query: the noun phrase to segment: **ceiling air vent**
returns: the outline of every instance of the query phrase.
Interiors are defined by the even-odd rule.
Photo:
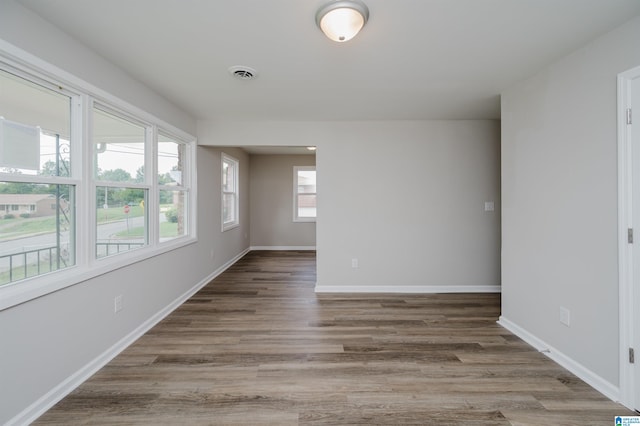
[[[249,67],[243,66],[234,66],[229,68],[229,72],[235,77],[241,80],[251,80],[257,78],[257,71]]]

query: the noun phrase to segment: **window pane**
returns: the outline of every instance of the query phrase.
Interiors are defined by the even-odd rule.
[[[147,223],[145,208],[145,203],[147,190],[134,188],[118,188],[103,186],[97,186],[96,191],[96,204],[97,208],[96,215],[97,222],[96,237],[96,257],[99,258],[139,248],[146,245],[148,240]]]
[[[19,174],[61,176],[70,176],[70,157],[71,98],[3,71],[0,71],[0,171]]]
[[[316,217],[316,194],[308,195],[298,195],[298,217]]]
[[[316,215],[316,171],[314,166],[294,166],[294,195],[293,199],[294,203],[294,221],[315,221]]]
[[[222,156],[222,213],[223,231],[233,228],[239,224],[238,199],[238,161],[231,157],[223,153]]]
[[[187,207],[188,199],[186,191],[180,191],[162,190],[159,192],[160,206],[160,215],[159,219],[160,233],[160,242],[183,236],[188,234]]]
[[[223,221],[225,224],[235,222],[236,214],[235,210],[236,206],[235,199],[235,194],[231,193],[232,194],[223,194]]]
[[[182,176],[184,169],[185,145],[177,142],[169,137],[160,134],[158,144],[158,181],[160,185],[185,185],[182,181]]]
[[[2,285],[73,266],[75,262],[75,250],[74,237],[75,231],[75,187],[71,185],[58,185],[5,182],[0,182],[0,205],[7,206],[0,216],[0,226],[2,230],[0,245],[0,285]]]
[[[95,146],[96,155],[94,175],[99,181],[126,182],[144,182],[145,176],[144,171],[145,149],[145,128],[129,121],[94,108],[93,142]]]
[[[316,193],[316,171],[310,171],[298,170],[298,182],[297,180],[298,187],[298,193]]]
[[[223,180],[222,184],[223,188],[223,192],[235,192],[235,164],[231,162],[225,161],[223,163],[223,174],[222,178]]]

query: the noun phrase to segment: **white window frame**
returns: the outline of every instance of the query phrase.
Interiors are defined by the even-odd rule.
[[[302,217],[298,216],[298,203],[299,195],[316,195],[316,201],[317,199],[317,189],[315,193],[298,193],[298,171],[316,171],[316,166],[294,166],[293,171],[293,222],[316,222],[317,215],[314,217]]]
[[[235,158],[223,152],[221,155],[221,212],[222,232],[224,232],[234,228],[239,227],[240,223],[239,198],[239,161]],[[233,166],[233,172],[232,177],[234,181],[234,186],[233,184],[234,191],[224,191],[224,164],[227,163]],[[234,216],[232,220],[225,222],[224,214],[225,200],[225,195],[234,195]]]
[[[0,68],[28,80],[72,95],[71,118],[72,169],[70,177],[46,177],[48,182],[75,185],[75,244],[76,258],[74,266],[0,286],[0,311],[129,265],[193,243],[197,242],[196,167],[196,141],[195,137],[120,99],[103,90],[0,39]],[[149,244],[142,248],[99,259],[95,258],[96,201],[95,186],[103,186],[107,182],[93,181],[93,163],[94,149],[87,142],[91,140],[93,101],[145,124],[150,135],[146,151],[144,188],[148,188],[149,224]],[[188,234],[162,243],[158,242],[156,227],[158,220],[158,188],[156,156],[159,129],[186,143],[185,161],[187,165],[188,175],[185,186],[189,197],[189,223]],[[40,176],[0,174],[0,180],[40,183]],[[137,186],[132,183],[126,183],[127,187]]]
[[[97,258],[97,250],[93,250],[93,258],[99,262],[112,256],[124,256],[128,254],[133,250],[138,250],[150,246],[155,239],[152,238],[152,231],[150,230],[151,216],[149,206],[154,205],[151,192],[153,187],[152,182],[148,175],[147,170],[154,170],[154,168],[149,166],[150,163],[149,158],[152,154],[155,142],[153,125],[142,121],[134,116],[105,103],[92,100],[91,115],[95,109],[143,128],[145,134],[144,149],[145,151],[143,164],[145,172],[145,178],[142,183],[101,180],[97,180],[97,165],[92,162],[91,169],[93,194],[97,195],[97,187],[103,187],[117,189],[139,189],[144,191],[145,195],[144,199],[146,207],[144,211],[144,223],[145,227],[144,244],[142,247],[116,253]],[[92,230],[95,241],[94,245],[97,249],[97,219],[94,214],[94,218]],[[95,196],[92,198],[93,206],[97,211],[100,207],[96,205]],[[96,153],[96,146],[92,142],[92,152]],[[94,126],[90,126],[92,131]],[[91,156],[95,159],[96,155]]]
[[[78,238],[80,225],[76,214],[79,201],[77,196],[83,185],[79,166],[82,150],[82,139],[79,131],[80,127],[79,115],[81,114],[83,101],[82,95],[78,91],[64,86],[51,78],[47,78],[36,71],[22,66],[14,62],[5,60],[0,49],[0,69],[28,82],[42,87],[54,93],[69,97],[70,101],[70,132],[69,143],[71,166],[69,176],[51,176],[5,173],[0,173],[0,181],[28,183],[34,184],[65,185],[73,188],[74,200],[69,214],[73,219],[73,223],[70,229],[70,249],[73,262],[70,266],[20,280],[0,286],[0,310],[4,309],[2,294],[10,293],[5,289],[18,286],[25,282],[33,281],[37,282],[45,280],[54,275],[66,275],[76,268],[80,259],[78,250],[82,245],[82,241]],[[6,213],[18,215],[20,211],[20,205],[7,205]],[[57,199],[53,208],[58,208]]]
[[[185,152],[182,160],[181,183],[176,185],[162,185],[158,183],[156,191],[157,201],[156,205],[159,209],[160,191],[179,191],[185,194],[184,199],[187,205],[184,217],[184,225],[186,229],[185,235],[189,235],[191,228],[196,224],[191,218],[191,212],[193,208],[190,195],[192,186],[192,181],[193,177],[190,172],[192,165],[191,157],[188,152],[193,148],[189,146],[189,142],[174,134],[162,128],[158,128],[157,132],[158,136],[155,140],[154,161],[154,168],[155,174],[153,178],[156,182],[158,178],[158,143],[160,135],[170,138],[178,144],[184,146]],[[161,245],[159,223],[154,231],[158,234],[154,236]],[[184,237],[183,235],[168,241]],[[159,210],[156,214],[161,214]]]

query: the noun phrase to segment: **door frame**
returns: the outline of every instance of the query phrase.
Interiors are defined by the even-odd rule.
[[[634,318],[640,319],[640,310],[633,306],[634,295],[633,256],[634,244],[628,243],[628,229],[633,229],[633,154],[630,127],[627,123],[627,109],[631,107],[631,84],[633,80],[640,79],[640,66],[618,74],[617,82],[617,121],[618,171],[618,254],[619,272],[618,276],[619,302],[619,327],[620,335],[619,362],[620,366],[619,375],[620,402],[631,409],[640,409],[634,406],[640,391],[640,383],[636,383],[636,369],[640,363],[640,342],[634,342]],[[635,348],[638,360],[633,364],[629,363],[629,348]],[[640,223],[634,231],[635,246],[640,244]],[[636,105],[640,104],[640,100],[636,100]],[[640,194],[640,187],[635,190]]]

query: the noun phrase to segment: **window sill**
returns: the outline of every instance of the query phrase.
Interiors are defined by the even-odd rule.
[[[294,218],[293,221],[295,223],[307,223],[311,222],[314,223],[316,222],[316,218]]]
[[[66,269],[0,286],[0,312],[12,307],[94,278],[159,255],[198,242],[196,237],[184,237],[152,248],[148,247],[133,251],[96,260],[89,265],[84,267],[74,266]]]
[[[237,222],[229,224],[223,224],[222,228],[222,232],[228,231],[238,227],[241,225]]]

